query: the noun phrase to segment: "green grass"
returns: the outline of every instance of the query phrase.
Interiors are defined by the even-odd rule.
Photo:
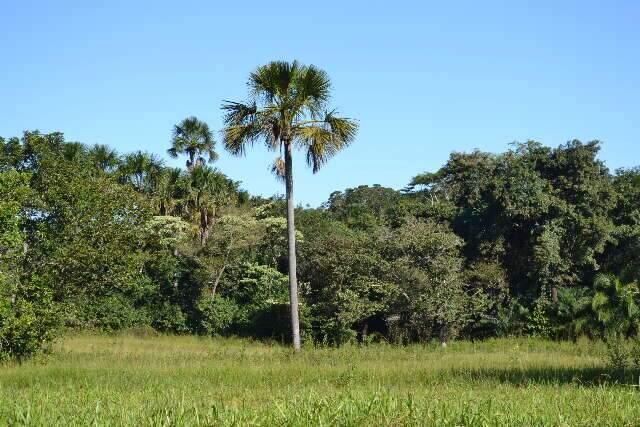
[[[325,348],[307,348],[297,356],[285,347],[232,339],[211,339],[192,337],[155,337],[80,335],[66,338],[55,346],[51,355],[24,363],[0,366],[0,425],[385,425],[612,425],[638,425],[640,421],[640,391],[626,384],[638,381],[638,372],[613,373],[605,367],[603,344],[586,341],[575,343],[556,343],[539,340],[491,340],[480,343],[456,342],[443,351],[435,345],[400,347],[379,344],[361,347]]]

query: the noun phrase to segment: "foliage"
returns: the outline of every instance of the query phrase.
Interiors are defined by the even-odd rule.
[[[104,145],[89,146],[65,140],[61,133],[25,132],[22,138],[0,139],[0,334],[3,357],[24,358],[49,344],[62,320],[66,327],[116,330],[139,327],[177,334],[238,335],[285,342],[291,330],[290,314],[288,241],[291,236],[299,251],[301,333],[311,341],[337,345],[383,341],[407,343],[420,341],[524,335],[580,340],[581,336],[604,338],[616,332],[631,340],[639,333],[640,229],[640,173],[637,167],[610,172],[598,158],[601,143],[572,141],[551,149],[536,142],[515,143],[506,153],[453,153],[439,170],[419,174],[402,192],[378,185],[363,185],[334,192],[320,208],[295,208],[284,197],[249,197],[238,182],[206,163],[216,158],[213,134],[205,123],[191,117],[175,127],[170,154],[186,154],[186,168],[168,168],[158,156],[140,151],[122,155]],[[271,148],[302,148],[314,170],[354,139],[355,123],[324,111],[330,85],[323,71],[295,63],[272,63],[251,74],[249,103],[225,103],[224,145],[233,152],[242,153],[247,143],[263,141]],[[281,82],[273,76],[281,72],[287,78]],[[287,225],[288,214],[298,230]]]
[[[557,334],[563,338],[571,338],[575,340],[582,335],[595,335],[598,329],[596,323],[592,310],[593,291],[589,288],[581,287],[579,288],[561,288],[558,292],[558,302],[555,321]]]
[[[310,284],[305,296],[311,305],[316,339],[339,344],[355,339],[357,334],[364,335],[371,329],[380,328],[380,322],[391,303],[395,288],[387,278],[389,265],[383,258],[375,237],[361,232],[349,230],[339,223],[334,223],[325,230],[306,229],[308,236],[301,248],[302,258],[301,277]]]
[[[637,334],[640,320],[640,309],[638,303],[638,299],[640,295],[637,284],[635,282],[624,284],[618,277],[599,274],[594,281],[594,286],[595,294],[593,297],[591,305],[604,334],[608,334],[613,332],[625,335]]]
[[[218,295],[209,296],[207,295],[198,300],[197,305],[199,316],[199,323],[203,333],[210,335],[224,335],[230,332],[239,307],[231,300]]]
[[[22,360],[39,352],[57,336],[59,327],[59,315],[56,307],[53,303],[50,291],[34,278],[28,281],[24,279],[18,284],[12,287],[3,286],[2,293],[0,297],[0,359],[11,358]]]
[[[23,231],[27,201],[32,195],[28,185],[29,174],[20,173],[13,169],[0,172],[0,194],[4,195],[0,201],[0,359],[9,358],[23,359],[38,352],[54,338],[57,332],[58,318],[50,290],[44,286],[39,278],[24,271],[23,264],[25,259],[26,243]]]
[[[460,249],[463,243],[446,225],[428,221],[413,220],[398,229],[390,236],[388,245],[394,274],[400,277],[400,299],[397,304],[397,310],[405,320],[411,334],[420,339],[430,339],[438,335],[443,345],[450,337],[454,337],[467,322],[467,307],[470,303],[469,296],[465,291],[462,275],[463,260],[460,256]]]

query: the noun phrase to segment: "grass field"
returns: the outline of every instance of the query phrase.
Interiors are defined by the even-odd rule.
[[[379,344],[361,347],[325,348],[308,348],[297,356],[285,347],[232,339],[210,339],[193,337],[80,335],[66,338],[55,345],[52,354],[26,363],[0,365],[0,425],[358,425],[612,425],[640,425],[640,390],[627,384],[638,381],[638,372],[613,373],[606,368],[603,344],[586,341],[559,343],[536,340],[491,340],[480,343],[456,342],[443,351],[435,345],[400,347]]]

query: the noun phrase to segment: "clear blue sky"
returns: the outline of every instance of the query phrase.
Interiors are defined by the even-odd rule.
[[[323,67],[331,76],[334,88],[333,105],[346,115],[357,118],[361,126],[357,141],[314,176],[296,157],[296,200],[318,206],[332,191],[374,182],[400,189],[417,173],[438,168],[453,150],[504,151],[513,140],[535,139],[553,147],[572,138],[604,141],[601,156],[611,168],[640,165],[640,1],[630,1],[430,2],[348,1],[298,2],[128,1],[90,2],[0,0],[1,29],[0,34],[0,136],[15,136],[27,129],[64,132],[69,140],[108,144],[123,152],[141,149],[165,156],[172,126],[188,115],[196,115],[218,131],[221,126],[220,101],[245,99],[247,75],[257,66],[274,59],[294,59]],[[284,191],[267,169],[274,155],[258,146],[242,159],[223,154],[217,166],[254,194],[270,195]]]

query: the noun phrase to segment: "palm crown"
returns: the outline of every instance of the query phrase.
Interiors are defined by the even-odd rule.
[[[113,149],[105,145],[100,144],[96,144],[89,150],[89,154],[91,161],[96,168],[103,171],[110,171],[114,169],[118,164],[119,160],[117,152]]]
[[[212,133],[206,123],[199,120],[195,117],[188,117],[179,124],[174,126],[173,134],[171,142],[171,147],[168,151],[169,155],[175,158],[180,154],[185,154],[188,156],[187,167],[192,168],[196,163],[200,164],[204,164],[205,160],[203,155],[207,156],[210,162],[215,161],[218,157],[217,153],[214,151],[215,143]]]
[[[251,74],[249,79],[250,101],[246,103],[226,101],[222,108],[226,111],[224,119],[226,126],[223,131],[225,148],[234,154],[243,154],[247,143],[252,144],[257,141],[263,141],[267,147],[275,151],[291,143],[305,150],[308,165],[312,167],[314,174],[330,158],[354,139],[357,129],[355,121],[337,116],[335,110],[331,111],[325,110],[330,97],[330,80],[326,72],[312,65],[306,66],[293,62],[276,61],[260,67]]]
[[[217,170],[205,165],[198,164],[190,170],[190,185],[187,196],[186,207],[195,217],[199,218],[201,244],[203,245],[208,236],[212,223],[218,213],[219,207],[229,203],[237,196],[239,183],[231,180]]]

